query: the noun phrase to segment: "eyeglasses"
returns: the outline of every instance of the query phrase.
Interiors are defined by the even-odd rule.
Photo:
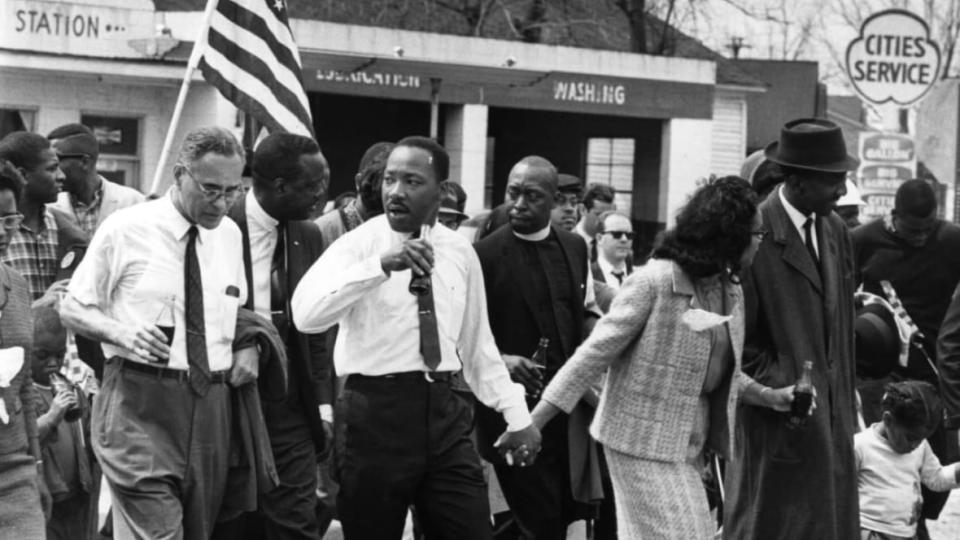
[[[605,234],[611,235],[614,239],[619,240],[625,237],[628,240],[632,240],[634,237],[634,233],[626,231],[606,231]]]
[[[4,229],[11,230],[19,228],[24,219],[24,215],[18,213],[16,214],[12,214],[0,217],[0,221]]]
[[[90,156],[84,153],[65,153],[61,154],[57,154],[58,161],[63,161],[69,159],[82,159]]]
[[[239,185],[228,187],[201,183],[194,175],[189,168],[181,164],[186,173],[196,184],[198,188],[208,202],[214,202],[223,197],[226,202],[231,202],[243,194],[243,186]]]
[[[769,230],[761,229],[756,231],[752,231],[749,233],[753,236],[755,236],[761,241],[769,234]]]

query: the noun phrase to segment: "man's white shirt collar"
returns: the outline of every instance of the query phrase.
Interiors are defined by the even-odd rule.
[[[280,222],[268,214],[262,207],[251,189],[247,194],[245,202],[247,216],[249,220],[255,223],[264,229],[269,230],[275,230]]]
[[[518,238],[529,241],[536,242],[544,240],[549,236],[551,226],[549,223],[546,227],[536,232],[528,234],[524,234],[519,232],[514,229],[513,232]]]
[[[800,236],[801,241],[805,241],[805,234],[804,225],[808,218],[815,217],[815,213],[805,215],[790,203],[784,194],[784,186],[780,185],[778,189],[778,195],[782,204],[795,228]],[[819,256],[819,247],[816,233],[814,231],[812,238],[815,249]]]

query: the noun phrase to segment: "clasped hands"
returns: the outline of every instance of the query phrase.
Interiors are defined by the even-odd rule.
[[[539,429],[533,424],[519,431],[505,431],[497,440],[494,445],[508,465],[524,467],[533,464],[541,448],[541,435]]]

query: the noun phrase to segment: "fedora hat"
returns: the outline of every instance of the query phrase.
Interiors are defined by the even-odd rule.
[[[859,160],[847,154],[846,147],[841,128],[830,120],[811,118],[788,121],[781,130],[780,139],[767,146],[764,153],[767,159],[779,165],[824,172],[839,173],[850,171],[858,168]]]

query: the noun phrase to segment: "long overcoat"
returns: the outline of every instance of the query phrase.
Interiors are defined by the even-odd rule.
[[[841,219],[835,214],[819,218],[818,237],[821,263],[818,268],[775,190],[760,207],[764,225],[769,231],[743,281],[745,303],[746,333],[742,370],[760,383],[776,388],[796,383],[805,360],[813,363],[812,381],[817,393],[815,411],[803,428],[788,429],[785,414],[741,403],[738,409],[735,454],[726,474],[727,496],[723,538],[742,540],[845,540],[858,538],[859,519],[856,470],[854,464],[853,435],[856,428],[853,333],[854,258],[851,239]]]

